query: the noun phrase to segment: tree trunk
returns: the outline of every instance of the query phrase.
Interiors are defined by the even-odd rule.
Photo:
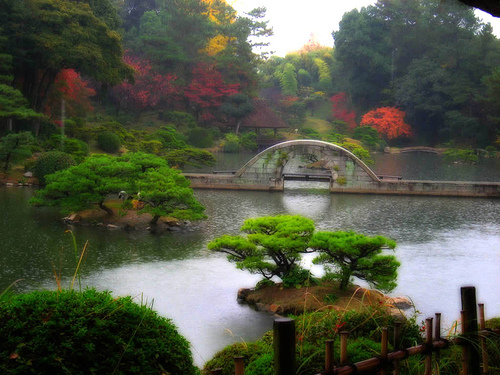
[[[158,220],[160,217],[159,215],[155,215],[150,222],[150,226],[151,224],[152,226],[157,224]]]
[[[109,216],[112,216],[113,215],[113,211],[111,209],[104,205],[103,201],[102,201],[100,202],[99,203],[99,207],[105,211]]]

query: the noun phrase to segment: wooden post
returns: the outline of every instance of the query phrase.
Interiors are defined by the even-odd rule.
[[[211,375],[222,375],[222,369],[220,368],[215,369],[211,370]]]
[[[325,358],[325,374],[329,375],[333,374],[334,366],[334,357],[333,348],[334,340],[327,340],[326,342],[326,346],[325,351],[326,349]]]
[[[488,361],[487,349],[486,344],[486,339],[483,334],[480,337],[482,353],[483,367],[483,374],[488,374],[489,370]],[[485,324],[485,317],[484,304],[480,303],[482,304],[477,305],[479,306],[479,322],[480,328],[482,331],[486,329]]]
[[[273,327],[274,355],[274,371],[275,375],[294,375],[296,362],[295,355],[295,324],[294,320],[286,318],[279,318],[274,320]]]
[[[468,348],[466,345],[462,345],[462,370],[461,375],[468,375],[468,369],[467,354]],[[460,313],[461,323],[461,332],[463,336],[466,332],[466,313],[463,309]]]
[[[401,322],[395,322],[394,327],[394,340],[393,344],[394,348],[394,351],[396,351],[401,348],[400,347],[400,338]],[[396,360],[392,362],[394,367],[393,371],[393,375],[399,375],[400,373],[400,360]]]
[[[347,352],[347,340],[349,333],[348,331],[342,331],[340,334],[340,340],[341,338],[340,345],[340,362],[341,366],[346,364],[348,359]]]
[[[383,361],[387,360],[388,352],[388,331],[387,327],[382,327],[381,349],[381,352],[380,357]],[[381,368],[380,373],[382,375],[386,375],[387,373],[385,363],[384,366]]]
[[[437,342],[441,340],[441,313],[436,313],[435,316],[435,323],[434,338]],[[439,368],[440,360],[440,351],[438,348],[436,351],[435,359],[437,368]]]
[[[479,353],[478,330],[477,308],[475,287],[470,286],[468,287],[462,287],[461,290],[462,310],[465,311],[465,331],[463,332],[465,341],[465,345],[467,349],[465,352],[467,365],[467,373],[465,370],[463,375],[480,375],[480,357]]]
[[[428,350],[432,347],[433,339],[432,330],[433,332],[433,318],[427,318],[426,320],[426,324],[425,328],[426,332],[426,349]],[[426,352],[425,363],[425,370],[424,374],[427,375],[432,375],[432,351],[427,353]]]
[[[244,375],[244,357],[240,356],[236,356],[238,357],[234,357],[235,367],[235,375]]]

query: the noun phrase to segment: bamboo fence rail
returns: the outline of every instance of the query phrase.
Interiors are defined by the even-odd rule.
[[[412,356],[421,355],[425,356],[425,375],[433,375],[433,363],[439,363],[441,350],[446,349],[453,345],[458,345],[462,347],[462,371],[460,375],[494,375],[489,369],[487,354],[487,337],[493,334],[500,335],[500,330],[485,329],[484,304],[477,304],[475,287],[461,287],[461,294],[462,303],[461,320],[462,334],[452,339],[441,338],[441,313],[436,313],[434,318],[427,318],[425,324],[425,343],[414,347],[402,348],[398,347],[401,322],[394,325],[394,351],[388,352],[388,327],[382,327],[381,352],[379,356],[355,363],[349,363],[347,352],[347,344],[349,332],[345,331],[340,332],[340,362],[337,367],[334,363],[333,340],[326,340],[325,345],[325,371],[316,375],[378,374],[385,375],[389,374],[397,375],[401,373],[400,361]],[[281,318],[275,320],[273,326],[274,348],[274,375],[295,375],[295,322],[291,319]],[[235,375],[244,375],[243,357],[235,357]],[[222,369],[213,369],[210,374],[217,375],[222,375]],[[479,307],[479,320],[476,312]]]

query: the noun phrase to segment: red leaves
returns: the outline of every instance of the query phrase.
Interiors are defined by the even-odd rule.
[[[82,79],[79,73],[72,69],[64,69],[60,71],[55,80],[54,89],[50,95],[45,109],[45,113],[51,116],[60,115],[61,103],[61,99],[64,99],[66,112],[67,116],[84,115],[88,112],[93,111],[93,107],[90,101],[90,97],[94,96],[96,93],[94,89],[88,87],[88,82]]]
[[[148,108],[153,108],[159,105],[161,102],[170,100],[176,93],[176,88],[174,84],[177,78],[176,74],[167,74],[163,75],[154,71],[149,61],[140,59],[129,55],[124,55],[124,62],[133,67],[136,71],[135,80],[135,84],[127,83],[123,83],[115,87],[113,90],[121,106],[140,110]]]
[[[376,129],[381,134],[385,135],[389,139],[393,139],[401,137],[413,137],[413,132],[410,126],[404,120],[405,112],[393,107],[381,107],[366,113],[361,120],[360,126],[370,126]]]
[[[193,78],[191,82],[184,90],[184,95],[191,101],[195,103],[202,108],[219,107],[222,103],[222,99],[227,96],[238,93],[239,84],[224,84],[221,73],[214,69],[209,68],[206,64],[197,64],[199,65],[193,69]]]
[[[331,97],[330,100],[333,103],[332,108],[332,112],[334,119],[338,119],[344,121],[348,126],[348,130],[353,130],[357,125],[355,121],[356,114],[353,110],[349,109],[348,101],[349,102],[347,94],[344,91],[338,94]]]

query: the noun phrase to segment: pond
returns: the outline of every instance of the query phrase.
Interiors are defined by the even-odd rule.
[[[370,235],[380,234],[395,239],[398,245],[394,253],[401,263],[397,289],[391,294],[408,296],[413,300],[423,319],[437,312],[442,312],[445,326],[450,326],[460,311],[459,286],[474,285],[478,289],[478,302],[485,302],[487,317],[500,316],[500,301],[498,297],[500,254],[500,200],[464,198],[358,195],[331,195],[322,186],[298,184],[287,186],[284,193],[228,191],[196,191],[196,196],[205,205],[208,218],[180,231],[157,236],[148,233],[112,231],[99,227],[67,227],[56,210],[30,208],[27,202],[34,189],[0,187],[1,214],[0,219],[0,255],[3,266],[0,272],[1,291],[15,280],[24,279],[16,284],[16,289],[56,288],[54,270],[63,276],[63,286],[69,286],[76,262],[70,236],[65,230],[72,229],[80,250],[88,240],[82,273],[82,285],[113,291],[115,295],[132,295],[139,301],[150,303],[161,315],[171,318],[192,344],[194,358],[200,366],[218,350],[235,341],[252,341],[272,327],[272,317],[237,303],[236,295],[238,288],[254,286],[259,277],[237,269],[220,254],[210,253],[205,244],[221,234],[237,234],[244,218],[286,213],[304,215],[314,220],[318,229],[325,230],[351,229]],[[409,179],[424,179],[426,175],[411,175],[411,171],[419,168],[440,179],[461,179],[455,176],[462,166],[446,166],[434,155],[398,158],[382,155],[373,168],[380,174],[397,174]],[[500,181],[498,165],[476,166],[479,170],[459,174],[463,178]],[[224,162],[213,169],[234,169],[243,162],[232,155],[224,155]],[[320,273],[318,267],[312,267],[313,272]],[[245,160],[249,157],[238,155]]]

